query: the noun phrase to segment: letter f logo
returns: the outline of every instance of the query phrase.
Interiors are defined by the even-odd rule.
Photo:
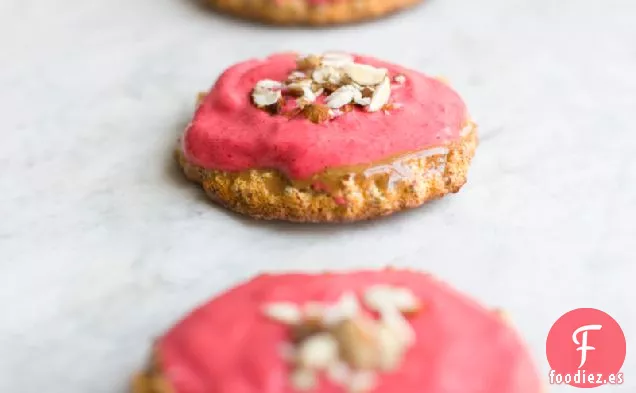
[[[591,350],[595,350],[595,348],[587,345],[588,341],[588,331],[593,330],[601,330],[602,325],[586,325],[582,326],[575,330],[572,336],[572,339],[575,344],[580,345],[577,349],[577,351],[581,351],[581,362],[578,368],[580,369],[585,363],[587,355],[587,351]],[[578,341],[577,337],[580,332],[582,337],[581,342]]]

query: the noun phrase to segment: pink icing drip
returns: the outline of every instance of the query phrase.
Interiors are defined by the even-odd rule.
[[[277,54],[263,60],[251,60],[235,65],[223,73],[197,110],[192,123],[185,133],[184,146],[187,158],[192,162],[205,168],[235,171],[270,168],[280,170],[291,178],[300,179],[307,178],[327,168],[350,165],[369,164],[398,154],[446,144],[459,138],[460,131],[467,119],[466,107],[460,97],[444,83],[417,72],[371,58],[356,56],[356,62],[387,68],[392,76],[404,73],[407,82],[392,92],[392,101],[404,105],[387,116],[382,112],[369,113],[362,111],[353,111],[328,122],[315,124],[303,118],[289,119],[283,116],[272,116],[254,107],[250,100],[250,93],[257,81],[264,79],[284,80],[295,67],[295,54]]]

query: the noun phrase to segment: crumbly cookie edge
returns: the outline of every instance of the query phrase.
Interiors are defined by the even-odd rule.
[[[410,166],[414,174],[410,180],[412,184],[389,192],[382,192],[376,189],[360,189],[353,185],[347,189],[347,203],[343,205],[336,203],[333,197],[324,194],[304,191],[288,186],[281,194],[273,194],[264,187],[265,180],[273,176],[283,176],[276,171],[268,170],[250,170],[249,176],[244,176],[237,180],[236,173],[205,169],[189,162],[180,148],[176,149],[176,158],[187,178],[201,185],[211,200],[233,211],[256,219],[301,222],[350,222],[371,219],[392,214],[398,211],[414,208],[445,195],[458,192],[466,182],[468,169],[478,144],[477,127],[473,125],[459,140],[447,146],[446,160],[443,173],[433,176],[422,168],[423,162],[419,161]]]

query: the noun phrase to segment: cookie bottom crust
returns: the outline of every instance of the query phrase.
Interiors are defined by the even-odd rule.
[[[351,23],[374,19],[384,16],[415,5],[423,0],[338,0],[317,5],[310,4],[308,0],[280,0],[280,4],[276,4],[276,0],[202,0],[212,7],[222,12],[244,18],[277,25],[311,25],[315,26]]]
[[[287,179],[276,170],[251,170],[240,172],[232,172],[205,169],[189,162],[180,148],[176,152],[176,157],[187,178],[201,185],[209,197],[214,201],[231,210],[257,219],[290,221],[295,222],[347,222],[363,220],[389,215],[395,212],[420,206],[428,201],[437,199],[449,193],[457,193],[466,182],[467,172],[478,142],[476,126],[472,128],[457,141],[447,146],[447,153],[409,160],[402,163],[402,167],[408,170],[409,176],[400,180],[392,187],[384,189],[376,187],[373,183],[362,186],[351,180],[343,180],[341,188],[342,199],[335,198],[330,194],[309,189],[301,189],[289,184],[281,189],[271,186],[272,183],[284,183]]]

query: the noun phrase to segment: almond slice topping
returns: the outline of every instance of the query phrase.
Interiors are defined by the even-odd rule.
[[[401,312],[411,313],[417,311],[420,307],[420,303],[416,296],[408,288],[395,287],[387,285],[376,285],[367,289],[364,294],[364,301],[366,306],[375,311],[382,312],[388,309],[396,309]]]
[[[301,311],[299,307],[292,303],[286,302],[280,302],[278,303],[273,303],[266,305],[263,311],[266,316],[278,322],[291,325],[296,324],[301,322]]]
[[[258,82],[252,92],[252,100],[255,106],[272,114],[279,114],[291,119],[301,115],[315,123],[320,123],[334,119],[358,108],[365,108],[369,113],[381,110],[388,114],[396,107],[389,103],[391,94],[391,81],[395,89],[405,80],[403,75],[390,77],[387,69],[355,62],[355,57],[347,53],[335,52],[328,52],[321,55],[310,55],[298,57],[296,64],[297,69],[290,72],[283,82],[267,79]]]
[[[252,93],[252,98],[255,105],[260,108],[263,108],[277,103],[282,97],[281,93],[282,83],[275,81],[266,79],[258,82],[257,83]]]
[[[345,85],[335,90],[331,95],[327,97],[326,102],[329,107],[333,109],[337,109],[357,99],[358,100],[362,99],[361,92],[354,87],[350,85]]]
[[[349,65],[345,67],[345,71],[348,76],[355,82],[360,85],[365,86],[371,86],[376,85],[382,82],[387,75],[387,70],[383,68],[376,68],[372,66],[364,64],[359,64],[355,63]]]
[[[302,367],[311,369],[322,370],[327,368],[338,360],[338,343],[332,335],[325,333],[320,333],[306,339],[300,346],[298,353],[298,361]]]
[[[380,84],[376,89],[373,94],[371,98],[370,103],[366,109],[370,112],[374,112],[379,110],[383,108],[385,104],[389,101],[391,90],[390,82],[388,77],[385,77]]]

